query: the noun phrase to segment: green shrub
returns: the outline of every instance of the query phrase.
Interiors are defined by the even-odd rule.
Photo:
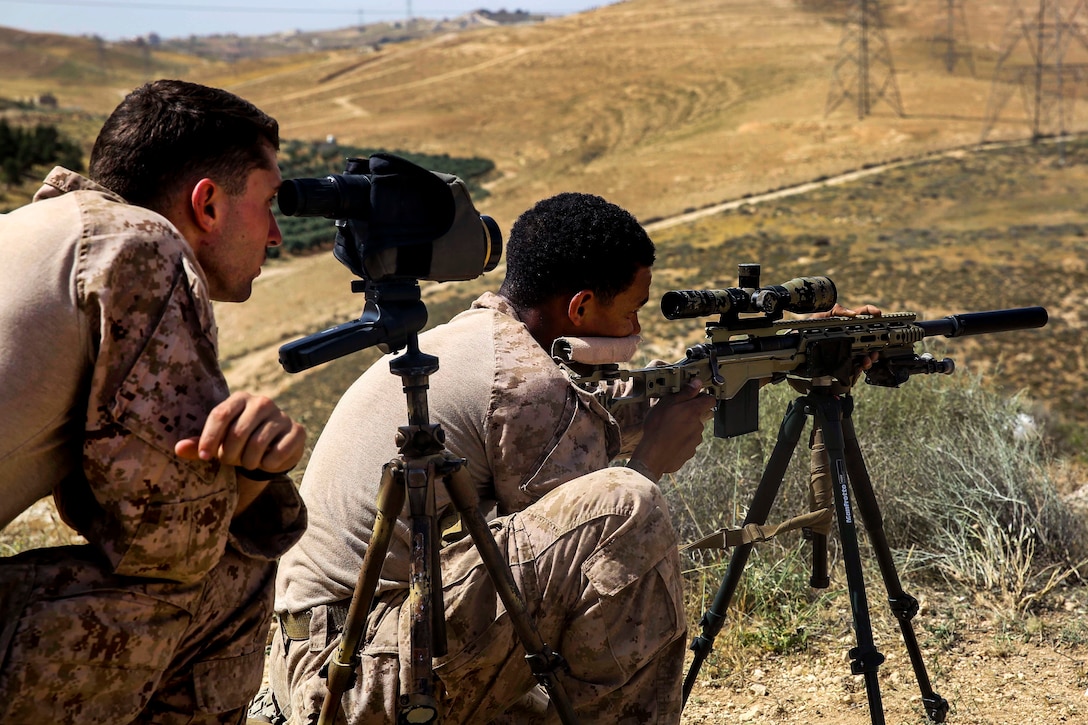
[[[5,183],[16,185],[21,184],[34,168],[41,166],[62,165],[74,171],[82,171],[82,151],[77,143],[62,134],[55,126],[40,124],[28,129],[12,125],[0,118],[0,173]]]

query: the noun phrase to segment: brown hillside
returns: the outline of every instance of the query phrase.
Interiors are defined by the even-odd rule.
[[[987,117],[996,52],[1008,45],[1002,30],[1010,10],[1003,4],[973,5],[968,16],[974,77],[964,61],[950,75],[931,40],[943,20],[937,7],[914,0],[887,6],[887,36],[904,116],[896,115],[895,104],[874,99],[871,115],[859,121],[854,98],[846,98],[827,116],[833,68],[850,50],[843,42],[845,11],[828,6],[814,11],[794,2],[749,3],[737,0],[633,0],[582,14],[526,26],[487,28],[386,47],[376,54],[344,51],[300,57],[271,69],[259,64],[193,70],[200,80],[225,85],[257,102],[280,119],[286,137],[323,139],[329,133],[346,143],[485,157],[495,160],[499,174],[483,207],[505,226],[530,202],[560,190],[584,190],[602,194],[649,219],[862,166],[869,163],[979,142]],[[1031,132],[1015,94],[989,137],[1024,136]],[[886,74],[872,38],[871,81],[878,87]],[[852,89],[853,63],[842,65],[838,76]],[[1075,115],[1067,118],[1066,129],[1078,127]]]
[[[0,100],[19,101],[38,98],[44,94],[50,94],[57,100],[58,110],[100,115],[103,119],[130,89],[152,77],[173,77],[186,75],[202,64],[201,60],[188,56],[156,50],[142,41],[112,42],[89,36],[78,37],[33,33],[0,27],[0,68],[4,69],[0,81]],[[97,128],[86,130],[92,140]]]
[[[858,119],[845,2],[632,0],[582,14],[526,25],[473,28],[401,43],[229,63],[167,53],[144,46],[0,31],[5,67],[0,96],[14,98],[53,90],[63,106],[104,114],[124,91],[148,77],[174,75],[231,88],[277,116],[285,138],[323,139],[331,133],[344,143],[493,159],[497,165],[490,195],[477,205],[507,229],[519,212],[538,198],[563,190],[594,191],[626,206],[647,222],[705,206],[888,161],[977,144],[988,126],[990,139],[1025,138],[1033,131],[1014,85],[995,95],[994,69],[1006,49],[1003,73],[1012,76],[1027,62],[1027,47],[1006,32],[1012,6],[991,2],[969,4],[966,14],[970,41],[950,74],[932,37],[946,31],[942,10],[920,0],[886,3],[887,32],[870,36],[871,79],[877,89],[888,78],[882,36],[897,72],[882,99],[875,90],[871,115]],[[1024,291],[1022,304],[1064,305],[1069,296],[1057,290],[1079,290],[1083,251],[1079,164],[1032,169],[1027,162],[1013,162],[980,177],[949,178],[921,191],[899,189],[892,180],[869,192],[876,206],[865,212],[853,190],[833,215],[825,202],[802,216],[785,217],[772,205],[766,218],[734,214],[693,228],[650,227],[663,248],[658,284],[681,287],[733,284],[737,261],[763,261],[771,282],[802,274],[833,274],[848,300],[932,313],[1008,306],[1009,290]],[[289,381],[274,361],[277,344],[358,314],[362,301],[348,293],[349,273],[327,256],[270,269],[258,282],[255,306],[220,306],[223,351],[237,384],[254,381],[277,389]],[[469,285],[443,285],[428,291],[433,323],[456,310],[478,288],[497,284],[495,272]],[[1060,119],[1052,106],[1041,117],[1039,131],[1087,127],[1072,87]],[[1067,251],[1059,255],[1019,242],[1009,229],[1073,224],[1050,234]],[[924,267],[914,262],[914,246],[930,226],[937,230]],[[684,245],[712,248],[697,264],[676,258]],[[813,253],[808,237],[829,239],[832,258]],[[1083,62],[1083,47],[1073,41],[1064,62]],[[1075,336],[1081,322],[1076,318],[1052,332]],[[958,190],[984,186],[993,190],[958,200]],[[1081,372],[1079,362],[1059,378],[1072,383]],[[934,278],[932,268],[945,277],[938,289],[921,284]],[[785,246],[765,240],[773,225]],[[1007,282],[992,290],[978,282],[987,278]],[[1062,357],[1061,368],[1084,358],[1079,353]],[[737,238],[765,235],[754,248]],[[1003,246],[973,239],[983,232]],[[672,339],[678,332],[671,327],[655,334]],[[1058,282],[1043,287],[1044,270]],[[961,251],[946,256],[951,239]]]
[[[977,143],[988,126],[990,139],[1029,136],[1033,129],[1016,84],[995,86],[992,80],[1000,54],[1014,48],[1002,67],[1002,77],[1022,78],[1029,49],[1005,28],[1015,6],[990,1],[968,4],[953,72],[949,72],[936,37],[948,34],[944,9],[922,0],[903,0],[883,5],[887,31],[870,35],[871,115],[858,119],[855,33],[846,32],[847,4],[839,1],[631,0],[584,13],[533,24],[467,28],[405,42],[235,62],[202,59],[142,43],[32,34],[0,28],[0,98],[21,99],[54,93],[62,108],[103,115],[132,86],[152,77],[175,76],[225,86],[250,98],[280,119],[285,138],[324,139],[329,133],[350,144],[491,158],[498,166],[490,197],[479,205],[506,229],[523,207],[558,190],[585,190],[608,196],[647,220],[888,160]],[[1051,103],[1035,128],[1045,133],[1086,127],[1071,79],[1062,113]],[[1083,46],[1074,40],[1062,62],[1073,64],[1085,61]],[[889,56],[895,69],[894,83],[886,84]]]

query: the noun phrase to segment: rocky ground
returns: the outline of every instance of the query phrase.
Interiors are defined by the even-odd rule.
[[[960,597],[933,596],[914,621],[932,688],[950,703],[945,722],[962,725],[988,725],[1088,723],[1088,621],[1085,617],[1087,597],[1081,587],[1059,597],[1054,607],[1038,615],[1006,617],[984,605],[966,602]],[[753,656],[743,667],[716,680],[702,673],[686,704],[682,723],[728,723],[822,725],[865,725],[873,722],[894,725],[921,725],[927,722],[916,677],[894,622],[874,622],[874,640],[887,659],[879,669],[880,697],[885,719],[872,718],[863,677],[851,674],[847,652],[855,644],[845,603],[842,611],[829,615],[829,623],[841,616],[844,627],[817,635],[807,651],[783,656]]]

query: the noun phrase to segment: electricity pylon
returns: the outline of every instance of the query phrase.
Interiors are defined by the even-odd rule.
[[[996,64],[982,137],[984,142],[1014,90],[1019,90],[1025,113],[1030,122],[1033,139],[1055,134],[1062,136],[1067,131],[1078,88],[1088,75],[1088,36],[1083,18],[1085,0],[1077,0],[1070,12],[1062,9],[1060,0],[1038,0],[1038,7],[1031,13],[1026,12],[1013,0],[1013,8],[1006,28],[1004,48]],[[1024,53],[1015,53],[1022,44],[1030,55],[1030,63],[1024,62]]]
[[[846,18],[843,37],[839,45],[840,55],[832,70],[832,79],[825,114],[829,114],[847,98],[855,99],[859,120],[869,115],[875,102],[882,100],[889,104],[898,116],[904,115],[881,10],[877,0],[852,0]]]
[[[937,0],[943,7],[943,17],[939,18],[937,33],[932,39],[934,54],[941,57],[948,73],[953,73],[961,60],[968,66],[971,76],[975,76],[975,67],[968,34],[964,0]]]

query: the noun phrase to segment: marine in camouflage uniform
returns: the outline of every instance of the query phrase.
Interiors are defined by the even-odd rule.
[[[455,319],[420,335],[419,348],[441,361],[428,390],[431,422],[443,426],[446,448],[466,462],[484,507],[494,511],[490,526],[543,640],[566,659],[571,669],[560,678],[582,722],[675,723],[680,719],[685,626],[677,542],[654,471],[633,457],[629,467],[608,467],[613,458],[631,454],[643,435],[637,415],[622,428],[597,397],[572,385],[546,351],[540,335],[501,291],[484,295]],[[310,528],[283,560],[277,580],[278,631],[274,634],[269,667],[273,704],[261,698],[255,707],[274,722],[315,723],[327,688],[319,670],[333,657],[374,524],[381,466],[398,455],[393,436],[406,417],[406,397],[383,359],[368,369],[340,400],[315,447],[300,489],[310,510]],[[434,662],[446,723],[553,722],[557,719],[523,659],[526,655],[470,538],[445,545],[440,552],[448,653]],[[361,673],[343,699],[340,715],[348,723],[394,723],[400,683],[409,682],[408,529],[402,514],[393,535],[361,649]],[[611,224],[612,218],[596,218],[606,202],[587,195],[570,195],[576,211],[587,200],[591,219],[573,219],[574,226]],[[650,287],[648,265],[635,274],[633,311],[643,306]],[[599,334],[638,334],[637,317],[628,316]],[[438,516],[450,507],[443,485],[437,483]],[[652,244],[631,217],[626,233],[643,237],[652,254]],[[687,412],[709,412],[712,399]]]
[[[441,360],[428,391],[432,422],[442,424],[450,451],[463,458],[480,495],[500,515],[491,526],[543,638],[568,659],[573,672],[562,680],[581,716],[613,722],[663,722],[678,719],[684,626],[677,549],[665,502],[653,482],[629,469],[607,469],[610,460],[623,452],[619,426],[595,397],[572,385],[533,338],[504,298],[488,293],[451,322],[420,335],[420,349]],[[301,486],[312,518],[308,533],[281,561],[277,605],[283,623],[309,623],[305,639],[283,626],[273,640],[270,676],[278,705],[300,723],[314,717],[324,697],[325,681],[317,672],[335,652],[347,602],[351,596],[372,531],[381,465],[397,455],[393,436],[407,409],[399,379],[379,360],[344,394],[320,437]],[[445,722],[482,723],[500,716],[534,688],[521,648],[471,540],[464,538],[441,551],[449,653],[435,664],[447,694]],[[393,722],[399,680],[407,676],[407,644],[408,531],[402,518],[390,544],[363,652],[363,675],[343,703],[349,722]],[[444,486],[436,485],[437,511],[450,506]]]
[[[276,558],[295,542],[305,526],[305,509],[288,476],[279,476],[240,515],[234,516],[239,494],[234,466],[177,457],[173,445],[180,439],[199,436],[209,411],[229,394],[217,362],[216,332],[206,279],[188,243],[163,216],[134,205],[76,173],[56,168],[32,204],[0,217],[5,256],[0,275],[5,297],[0,316],[0,526],[51,490],[67,523],[86,538],[89,544],[34,550],[0,559],[0,723],[240,723],[247,700],[260,685]]]

